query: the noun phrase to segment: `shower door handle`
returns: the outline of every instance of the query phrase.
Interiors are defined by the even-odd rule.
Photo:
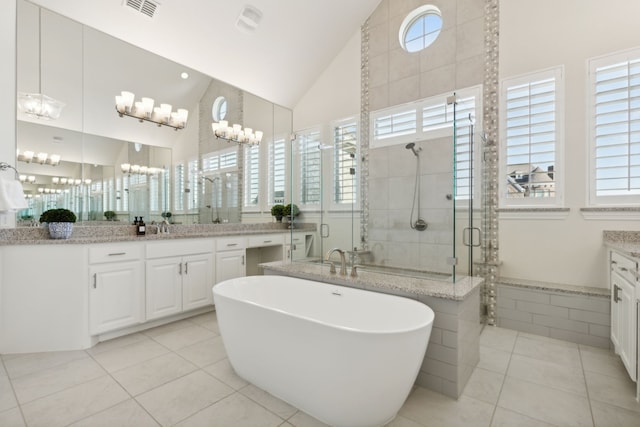
[[[480,240],[481,232],[480,228],[476,227],[467,227],[463,229],[463,244],[466,246],[478,247],[481,245]],[[477,232],[477,244],[474,238],[474,232]]]

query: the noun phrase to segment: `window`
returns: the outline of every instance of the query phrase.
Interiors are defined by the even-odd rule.
[[[457,99],[455,107],[456,109],[455,114],[458,119],[456,123],[455,153],[456,157],[455,162],[456,167],[455,182],[455,194],[456,200],[467,200],[474,196],[473,191],[472,184],[474,176],[474,157],[475,143],[474,139],[480,130],[475,126],[476,100],[475,96]],[[444,120],[447,121],[446,115]]]
[[[591,108],[590,121],[591,163],[590,204],[611,204],[636,205],[640,204],[640,132],[640,50],[633,50],[596,59],[590,61],[590,85],[591,89],[590,100]]]
[[[186,190],[187,190],[187,204],[186,209],[193,211],[199,208],[199,199],[198,184],[199,180],[198,167],[198,159],[192,159],[187,163],[188,170]]]
[[[298,141],[299,173],[300,179],[299,196],[300,204],[307,205],[321,204],[321,163],[320,134],[319,130],[307,130],[298,134],[299,142]]]
[[[410,103],[372,112],[370,116],[372,138],[371,149],[389,146],[436,139],[446,137],[452,138],[454,125],[456,130],[456,187],[455,196],[458,201],[468,199],[476,189],[471,189],[475,158],[472,151],[477,149],[473,144],[471,123],[476,122],[472,129],[476,136],[482,128],[481,117],[482,119],[481,86],[477,86],[460,90],[450,95],[443,94]]]
[[[411,53],[420,51],[428,47],[436,40],[440,33],[442,28],[442,19],[440,10],[436,6],[430,5],[423,5],[410,13],[404,20],[400,28],[399,34],[400,44],[404,50]]]
[[[174,186],[173,184],[174,192],[174,200],[173,207],[174,211],[179,212],[184,211],[185,208],[184,203],[184,198],[183,198],[185,187],[185,168],[184,164],[177,164],[174,169]]]
[[[214,152],[205,154],[202,157],[202,171],[204,174],[208,174],[225,169],[233,169],[237,168],[237,148],[231,148]]]
[[[353,205],[357,200],[357,186],[356,169],[358,145],[357,124],[356,120],[350,120],[343,123],[333,126],[334,161],[333,170],[333,202],[338,205]]]
[[[562,88],[563,72],[561,66],[553,69],[503,81],[501,90],[502,102],[502,137],[505,142],[501,158],[501,202],[505,205],[517,206],[532,205],[561,205],[560,177],[563,169],[559,167],[562,142],[562,126],[561,113],[563,109]]]
[[[280,138],[275,140],[269,144],[269,205],[280,204],[284,204],[285,196],[286,162],[286,146],[284,138]]]
[[[417,125],[417,111],[413,106],[395,108],[376,117],[373,123],[373,134],[374,140],[383,140],[408,135],[412,135],[416,133]]]
[[[244,207],[254,207],[258,206],[259,198],[259,172],[260,168],[259,161],[260,148],[259,145],[248,145],[244,147],[245,162],[244,165],[244,178],[245,182],[244,189]]]
[[[212,106],[212,117],[214,121],[218,122],[222,120],[226,117],[227,109],[227,99],[223,96],[218,96],[215,100]]]

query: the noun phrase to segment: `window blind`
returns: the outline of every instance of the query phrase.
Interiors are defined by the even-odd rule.
[[[301,181],[300,190],[300,204],[320,204],[321,200],[321,152],[319,148],[320,142],[320,132],[316,130],[299,134],[300,177]]]
[[[595,188],[596,196],[640,196],[640,58],[599,66],[592,75],[593,96],[595,111],[594,116],[595,160]]]
[[[269,204],[284,204],[286,169],[286,147],[284,139],[278,139],[269,144]]]
[[[357,124],[355,121],[333,127],[334,139],[334,191],[333,198],[335,203],[340,204],[352,204],[356,202],[356,197],[357,181],[355,172],[356,166],[357,142]]]
[[[553,73],[545,73],[524,80],[506,81],[505,100],[505,127],[506,147],[505,160],[506,199],[526,198],[533,197],[552,198],[556,197],[557,151],[557,76]]]
[[[244,176],[245,179],[244,194],[245,199],[244,204],[246,206],[258,206],[259,184],[259,155],[260,151],[258,145],[252,145],[250,146],[245,146],[244,155],[245,153]]]

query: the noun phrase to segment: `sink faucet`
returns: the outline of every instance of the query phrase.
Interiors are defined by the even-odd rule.
[[[164,220],[158,224],[157,229],[158,234],[168,234],[169,232],[169,224],[167,220],[166,219]]]
[[[330,257],[334,252],[338,252],[341,258],[341,264],[340,275],[346,276],[344,275],[348,274],[346,272],[346,261],[345,252],[342,250],[338,248],[333,248],[328,251],[325,257],[325,261],[330,261]],[[335,273],[335,267],[333,263],[331,263],[331,268],[330,273],[336,274]]]

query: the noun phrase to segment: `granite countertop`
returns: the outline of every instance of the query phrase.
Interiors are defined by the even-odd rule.
[[[497,281],[499,284],[518,287],[565,293],[588,296],[605,297],[610,297],[610,292],[608,288],[592,287],[567,284],[542,282],[522,279],[500,277]]]
[[[275,223],[253,224],[235,224],[205,224],[183,225],[169,225],[169,234],[156,234],[156,225],[147,225],[147,233],[142,236],[136,235],[134,226],[126,224],[121,225],[75,226],[70,239],[50,239],[47,227],[21,227],[10,229],[0,229],[0,246],[7,245],[45,245],[68,244],[88,244],[118,242],[158,241],[164,240],[198,238],[267,234],[274,233],[288,233],[292,231],[287,228],[287,224]],[[315,231],[315,224],[296,224],[296,232]]]
[[[640,231],[603,231],[603,239],[604,243],[608,248],[613,249],[627,256],[640,259]]]
[[[348,275],[330,274],[328,266],[315,263],[299,262],[278,262],[260,264],[263,268],[290,276],[333,284],[358,288],[375,291],[390,291],[395,294],[410,297],[428,296],[459,301],[463,300],[477,287],[483,282],[484,278],[464,276],[453,284],[449,281],[410,277],[359,270],[355,278]]]

